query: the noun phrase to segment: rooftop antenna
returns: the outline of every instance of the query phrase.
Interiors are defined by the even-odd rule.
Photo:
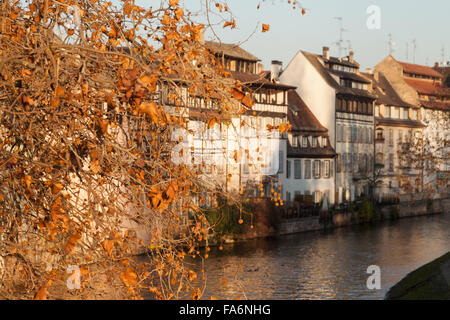
[[[410,43],[406,42],[406,60],[408,63],[409,59],[409,44]]]
[[[339,32],[340,36],[338,41],[335,43],[338,47],[339,51],[339,58],[343,57],[342,56],[342,50],[344,49],[343,42],[344,44],[343,36],[343,32],[349,31],[343,28],[343,18],[341,17],[335,17],[333,18],[339,21],[340,21],[340,25]]]
[[[413,63],[417,62],[416,61],[416,50],[417,48],[416,39],[414,39],[412,40],[413,46]]]
[[[441,55],[442,61],[441,59],[442,66],[445,66],[446,65],[446,61],[445,56],[446,58],[445,51],[445,47],[446,46],[442,45],[441,51]]]
[[[388,36],[389,40],[388,42],[389,50],[389,54],[392,55],[395,50],[395,46],[396,44],[393,40],[392,34],[390,32]]]
[[[353,50],[352,45],[350,40],[347,40],[348,47],[348,51],[352,51]]]

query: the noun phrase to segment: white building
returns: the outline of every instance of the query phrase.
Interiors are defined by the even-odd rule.
[[[297,87],[296,91],[322,125],[328,129],[329,140],[332,147],[338,155],[335,165],[335,197],[338,203],[355,199],[359,196],[368,192],[367,177],[373,173],[374,153],[374,103],[375,97],[367,90],[371,82],[359,74],[359,65],[353,58],[353,51],[348,57],[340,58],[330,57],[328,48],[324,46],[322,55],[299,51],[279,77],[282,83]]]
[[[328,203],[332,204],[335,202],[334,161],[336,154],[330,143],[328,135],[328,130],[323,126],[320,123],[294,89],[288,92],[289,101],[288,120],[292,127],[288,135],[286,169],[285,174],[280,175],[280,181],[285,193],[284,200],[291,201],[299,200],[299,196],[311,196],[313,203],[320,203],[324,196],[328,199]]]

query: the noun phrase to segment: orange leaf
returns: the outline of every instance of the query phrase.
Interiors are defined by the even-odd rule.
[[[81,234],[77,232],[76,232],[69,238],[65,248],[65,251],[68,253],[72,253],[74,249],[76,244],[81,238]]]
[[[220,279],[222,280],[222,282],[223,286],[227,286],[227,279],[225,278]]]
[[[262,32],[266,32],[269,31],[270,27],[270,25],[266,24],[262,24]]]
[[[236,27],[236,23],[234,19],[232,19],[234,20],[230,22],[230,21],[225,22],[223,28],[225,28],[229,26],[231,26],[231,29],[234,29]]]
[[[47,300],[48,293],[48,289],[47,288],[52,285],[52,281],[50,279],[46,284],[40,287],[40,288],[34,297],[33,300]]]
[[[128,287],[135,286],[137,283],[137,276],[136,272],[132,269],[131,268],[127,268],[127,270],[119,276],[119,277],[124,284]]]
[[[114,241],[112,240],[105,240],[101,243],[104,249],[108,254],[110,256],[112,255],[112,251],[114,246]]]
[[[169,3],[169,5],[173,8],[178,5],[179,1],[180,0],[170,0]]]
[[[30,186],[32,182],[32,177],[28,175],[25,175],[24,179],[27,189],[30,190]]]
[[[253,107],[254,103],[254,102],[251,97],[250,95],[246,95],[242,100],[242,104],[243,104],[250,109]]]

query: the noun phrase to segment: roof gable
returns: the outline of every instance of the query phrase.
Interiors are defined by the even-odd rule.
[[[210,41],[206,41],[204,45],[214,52],[218,54],[222,54],[229,57],[246,60],[250,61],[255,62],[261,61],[262,60],[253,55],[235,44],[229,44],[221,43]]]

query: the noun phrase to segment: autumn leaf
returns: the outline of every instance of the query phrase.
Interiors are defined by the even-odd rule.
[[[77,242],[81,239],[81,235],[79,232],[75,232],[68,240],[68,241],[65,248],[66,253],[72,253],[74,249]]]
[[[40,288],[36,294],[35,295],[33,299],[34,300],[47,300],[48,294],[48,286],[49,288],[52,284],[52,282],[50,279],[47,283],[40,287]]]
[[[31,176],[27,175],[25,175],[24,180],[26,187],[29,191],[31,191],[30,187],[33,180]]]
[[[236,27],[236,23],[234,18],[232,21],[228,21],[224,23],[223,28],[225,28],[231,26],[231,29],[234,29]]]
[[[127,269],[124,273],[120,274],[119,278],[120,278],[123,283],[124,283],[126,287],[131,287],[136,285],[137,283],[137,276],[136,272],[132,269],[131,268],[127,268]]]
[[[212,126],[213,128],[216,122],[216,118],[212,118],[208,120],[207,125],[208,129],[212,128]]]
[[[112,254],[112,251],[114,247],[114,242],[113,240],[109,240],[105,239],[102,243],[101,242],[102,246],[109,256],[113,255]]]
[[[254,106],[254,102],[250,95],[248,93],[241,101],[246,107],[250,109]]]
[[[173,8],[177,6],[179,2],[179,0],[169,0],[169,5]]]
[[[222,278],[221,281],[223,286],[227,286],[228,283],[227,278]]]
[[[262,24],[262,32],[268,32],[270,28],[270,25],[266,24]]]

